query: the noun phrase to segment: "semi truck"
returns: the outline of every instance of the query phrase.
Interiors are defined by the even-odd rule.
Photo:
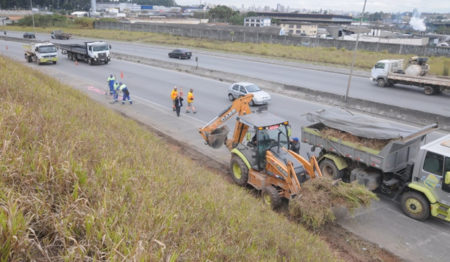
[[[63,54],[67,54],[69,60],[76,61],[84,61],[91,65],[94,64],[107,64],[111,61],[110,51],[111,47],[108,43],[101,41],[97,41],[95,42],[86,42],[82,44],[59,44],[60,49],[61,49]]]
[[[450,222],[450,135],[446,135],[436,140],[422,145],[428,134],[437,129],[437,123],[418,129],[410,129],[399,125],[380,122],[374,119],[354,115],[345,111],[337,111],[323,110],[319,112],[309,113],[308,117],[313,123],[302,128],[301,132],[302,142],[312,145],[312,150],[320,149],[318,160],[321,173],[346,182],[358,181],[369,189],[384,194],[401,203],[402,209],[407,216],[419,220],[426,220],[430,215]]]
[[[64,31],[58,30],[56,30],[51,32],[51,38],[53,39],[57,39],[66,40],[70,39],[71,35],[72,34],[66,33],[62,32]]]
[[[422,57],[413,57],[408,61],[407,68],[403,68],[404,60],[396,60],[390,59],[378,61],[371,70],[371,75],[370,80],[376,83],[379,87],[388,87],[393,86],[396,84],[401,84],[420,87],[423,88],[425,94],[428,95],[438,94],[444,91],[450,91],[450,77],[428,75],[429,67],[427,63],[428,58]]]
[[[50,43],[34,43],[36,44],[26,45],[25,47],[25,51],[24,56],[27,62],[32,63],[30,62],[35,62],[40,65],[46,63],[51,63],[56,64],[58,60],[57,49],[57,48],[54,44]]]

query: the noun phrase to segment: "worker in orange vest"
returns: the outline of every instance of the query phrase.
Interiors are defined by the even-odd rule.
[[[171,92],[170,96],[172,101],[172,106],[174,112],[176,110],[175,105],[175,98],[176,100],[178,93],[176,85]]]
[[[194,100],[193,89],[190,89],[187,95],[187,102],[188,104],[186,109],[186,113],[190,113],[189,109],[192,110],[193,113],[196,114],[196,110],[194,104],[193,106]]]

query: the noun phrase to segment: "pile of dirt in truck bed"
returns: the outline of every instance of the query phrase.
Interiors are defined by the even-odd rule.
[[[373,139],[361,137],[356,136],[344,131],[339,130],[327,127],[322,128],[320,131],[323,137],[334,137],[344,141],[352,142],[353,143],[370,148],[378,150],[382,150],[391,140],[387,139]]]
[[[320,177],[306,182],[302,185],[301,194],[289,203],[289,213],[292,218],[311,228],[318,228],[326,224],[326,223],[334,221],[335,217],[333,212],[333,208],[340,207],[345,207],[351,212],[356,208],[369,206],[372,200],[378,200],[377,196],[372,192],[368,190],[363,186],[356,183],[345,183],[339,180],[335,181],[331,178],[327,177]]]

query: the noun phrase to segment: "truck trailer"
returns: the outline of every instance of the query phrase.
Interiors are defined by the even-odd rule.
[[[86,42],[82,44],[59,44],[60,49],[61,49],[63,54],[67,54],[69,60],[76,61],[84,61],[91,65],[94,64],[107,64],[111,61],[110,51],[111,47],[108,43],[101,41],[97,41],[95,42]]]
[[[308,118],[313,124],[302,127],[302,142],[312,145],[314,152],[317,148],[320,150],[318,159],[321,173],[346,182],[358,181],[369,189],[389,196],[395,200],[399,200],[405,214],[417,220],[426,220],[430,215],[450,222],[450,135],[444,136],[432,142],[422,145],[428,133],[437,129],[437,124],[433,124],[420,129],[407,128],[400,125],[381,122],[371,118],[354,115],[346,111],[336,110],[324,110],[308,114]]]

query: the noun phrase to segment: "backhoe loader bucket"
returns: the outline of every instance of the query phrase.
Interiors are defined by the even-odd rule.
[[[207,137],[208,141],[207,142],[209,146],[216,149],[221,147],[224,143],[227,137],[229,130],[227,126],[223,126],[223,127],[218,128],[211,132]]]

